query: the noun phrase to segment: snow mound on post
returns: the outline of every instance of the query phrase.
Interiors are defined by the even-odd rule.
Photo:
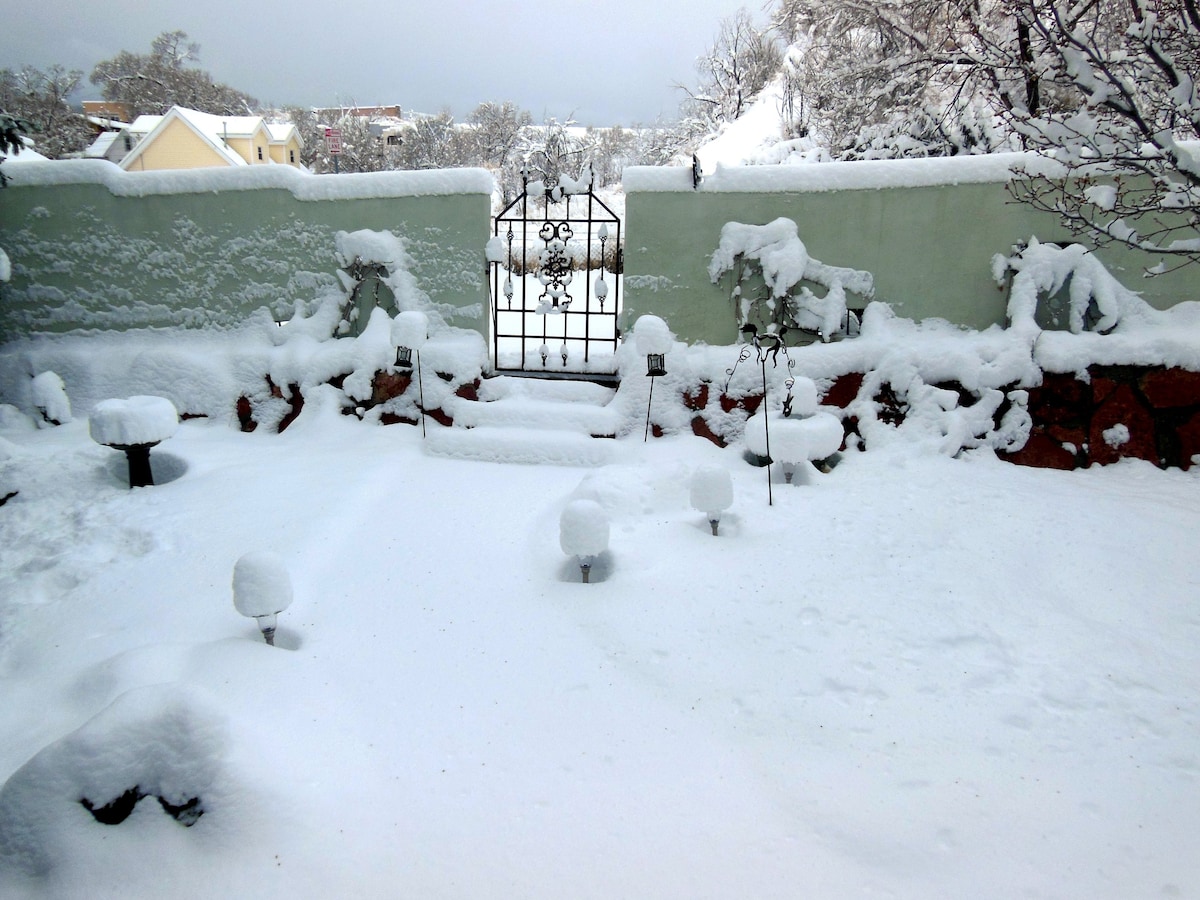
[[[122,447],[157,443],[170,437],[178,427],[178,414],[173,404],[167,398],[140,395],[124,399],[103,400],[94,407],[89,418],[89,433],[96,442],[107,446]]]
[[[560,546],[565,554],[581,557],[592,557],[604,552],[608,548],[609,534],[609,520],[604,508],[596,501],[588,499],[576,499],[567,504],[560,518]]]
[[[721,466],[709,465],[698,468],[692,477],[690,487],[690,500],[692,507],[713,518],[731,506],[733,501],[732,479],[729,470]]]
[[[244,616],[251,617],[269,616],[286,610],[293,600],[293,589],[289,574],[281,558],[277,554],[267,551],[252,551],[239,558],[234,567],[232,584],[235,609]]]

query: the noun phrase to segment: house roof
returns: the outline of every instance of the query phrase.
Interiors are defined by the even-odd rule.
[[[173,121],[180,121],[190,129],[222,159],[230,166],[248,166],[247,161],[224,143],[222,136],[245,137],[234,128],[240,128],[243,117],[231,117],[223,120],[219,117],[179,107],[174,107],[165,115],[160,117],[148,116],[139,116],[129,130],[135,133],[148,125],[151,126],[136,146],[119,164],[127,170]],[[237,123],[233,128],[229,127],[231,122]],[[227,130],[221,131],[223,122]],[[261,128],[261,119],[257,119]]]
[[[293,123],[267,123],[266,127],[270,136],[272,143],[286,143],[293,135],[302,148],[304,145],[303,139]]]
[[[107,131],[100,133],[90,146],[86,148],[83,154],[85,158],[104,158],[114,142],[121,136],[119,131]]]

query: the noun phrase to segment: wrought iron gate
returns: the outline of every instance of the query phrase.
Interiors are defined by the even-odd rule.
[[[617,215],[586,186],[564,178],[553,188],[524,175],[522,193],[497,216],[488,255],[491,263],[493,360],[497,371],[560,373],[615,373],[615,353],[620,337],[617,329],[622,269],[622,224]]]

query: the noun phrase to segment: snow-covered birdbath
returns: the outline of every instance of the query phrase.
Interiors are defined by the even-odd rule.
[[[567,504],[560,518],[560,546],[565,554],[578,558],[583,583],[589,583],[591,567],[596,557],[607,549],[609,537],[609,523],[607,514],[602,506],[594,500],[576,499]]]
[[[713,536],[718,535],[721,513],[730,507],[733,501],[733,492],[731,476],[728,470],[720,466],[710,465],[698,468],[692,477],[690,487],[690,499],[692,507],[706,514]]]
[[[140,395],[124,399],[113,399],[102,401],[93,408],[89,418],[89,434],[97,443],[125,452],[128,462],[130,488],[154,485],[150,462],[150,449],[173,434],[178,426],[179,417],[174,405],[166,398]]]
[[[811,462],[827,459],[840,449],[844,436],[844,428],[838,417],[826,412],[816,412],[807,416],[786,416],[770,414],[769,427],[769,453],[768,448],[768,414],[763,411],[747,420],[744,443],[749,451],[766,459],[768,465],[773,462],[780,463],[786,482],[791,483],[797,466],[808,466]]]
[[[278,614],[288,608],[293,598],[293,590],[289,574],[282,560],[277,554],[267,551],[253,551],[242,556],[235,564],[232,581],[234,605],[239,613],[256,620],[267,644],[273,646]]]

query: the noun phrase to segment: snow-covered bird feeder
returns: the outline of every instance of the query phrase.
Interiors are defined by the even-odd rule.
[[[583,583],[589,583],[590,570],[595,558],[607,549],[609,537],[609,523],[607,514],[601,505],[595,501],[586,499],[576,499],[567,504],[560,518],[560,545],[564,553],[578,558]]]
[[[102,401],[93,408],[89,418],[89,434],[97,443],[125,452],[128,462],[130,488],[154,485],[150,461],[150,449],[173,434],[178,426],[178,413],[170,400],[162,397],[138,395],[125,399],[113,399]]]
[[[780,462],[787,482],[791,483],[796,467],[826,459],[838,451],[844,438],[844,428],[838,417],[826,412],[816,412],[811,415],[802,417],[770,416],[768,437],[767,413],[758,413],[747,421],[744,440],[748,450],[770,463]]]
[[[729,471],[722,466],[710,465],[699,468],[692,476],[690,488],[690,500],[693,507],[707,516],[713,535],[717,537],[721,513],[732,505],[733,499],[732,481]]]
[[[242,556],[235,564],[232,581],[234,605],[240,614],[255,619],[268,645],[273,646],[278,614],[288,608],[294,596],[290,577],[281,559],[277,554],[267,551],[253,551]]]

